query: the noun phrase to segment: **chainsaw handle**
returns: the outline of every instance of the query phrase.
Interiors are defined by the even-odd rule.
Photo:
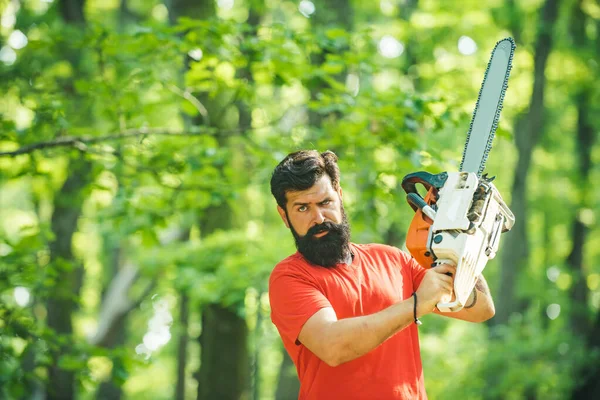
[[[436,211],[431,207],[427,203],[418,193],[409,193],[407,196],[407,201],[414,211],[420,210],[433,221],[436,216]]]
[[[428,206],[424,199],[417,193],[413,192],[409,193],[408,193],[406,197],[409,204],[414,210],[418,209],[422,209],[427,206]]]
[[[417,190],[416,185],[421,184],[429,192],[431,188],[435,188],[436,191],[442,187],[446,181],[448,176],[446,172],[434,175],[425,171],[420,171],[406,175],[403,179],[401,185],[404,190],[407,194],[407,200],[410,206],[416,211],[419,209],[423,210],[424,206],[428,205]]]
[[[412,173],[405,176],[402,181],[401,185],[404,190],[407,194],[414,193],[419,194],[416,188],[416,184],[422,184],[427,191],[431,188],[430,177],[433,175],[424,171],[420,171],[418,172]]]
[[[428,191],[433,187],[437,189],[442,188],[448,177],[447,172],[443,172],[439,174],[432,174],[425,171],[419,171],[406,175],[403,179],[401,185],[404,190],[407,194],[412,193],[418,193],[416,188],[416,184],[422,184],[426,189]]]
[[[441,301],[437,303],[436,308],[441,312],[454,312],[459,311],[465,307],[456,297],[454,301],[449,301],[445,302]],[[437,259],[435,263],[436,265],[447,264],[451,265],[456,266],[456,261],[449,259]],[[452,276],[449,272],[445,275]],[[453,284],[454,291],[455,293],[455,287]]]

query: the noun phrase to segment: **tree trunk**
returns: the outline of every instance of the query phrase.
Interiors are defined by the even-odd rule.
[[[220,304],[206,304],[201,308],[202,320],[202,332],[198,339],[200,346],[200,368],[197,373],[198,389],[198,400],[223,399],[248,399],[250,395],[250,384],[249,377],[250,364],[247,346],[248,332],[245,319],[233,310],[237,307],[243,307],[239,303],[230,307],[225,307]],[[218,230],[233,229],[233,209],[225,202],[217,206],[206,209],[200,223],[200,231],[203,236],[207,236]],[[215,264],[214,271],[220,267]]]
[[[571,270],[574,283],[570,288],[571,306],[570,319],[574,332],[584,338],[589,327],[588,292],[583,265],[584,261],[584,247],[589,228],[579,215],[582,210],[591,207],[592,202],[588,193],[593,184],[590,180],[590,174],[592,167],[592,150],[594,145],[596,133],[592,121],[592,102],[591,104],[593,81],[583,81],[575,99],[577,107],[577,127],[576,144],[578,165],[575,184],[578,192],[578,203],[577,208],[578,212],[573,221],[572,232],[573,247],[567,259],[567,263]],[[572,14],[571,31],[575,46],[586,55],[588,51],[593,51],[592,44],[588,39],[585,30],[587,19],[582,7],[582,3],[580,0],[574,7]]]
[[[169,11],[169,21],[174,25],[180,17],[186,17],[200,19],[205,19],[216,16],[215,1],[205,0],[166,0],[165,2]]]
[[[295,366],[285,349],[282,349],[283,355],[283,360],[281,364],[275,398],[277,400],[293,400],[298,398],[298,394],[300,390],[300,384]]]
[[[600,398],[600,367],[597,362],[596,363],[587,365],[581,372],[582,384],[575,388],[571,396],[571,400],[590,399],[596,399]],[[595,321],[591,330],[588,335],[588,342],[589,354],[597,354],[600,350],[600,312],[597,312]]]
[[[51,228],[54,235],[54,241],[50,244],[51,266],[57,277],[52,293],[47,300],[47,326],[57,334],[69,336],[73,331],[71,317],[77,306],[77,300],[83,279],[83,267],[77,264],[72,252],[72,237],[77,229],[77,225],[84,199],[83,190],[90,180],[91,170],[91,165],[82,154],[71,160],[68,169],[69,173],[64,184],[56,196],[54,202],[54,209],[51,220]],[[48,385],[46,389],[46,399],[51,400],[71,400],[75,397],[74,371],[66,370],[59,367],[59,356],[69,351],[68,339],[66,344],[58,349],[52,359],[52,363],[48,371]],[[59,7],[62,18],[67,24],[83,26],[85,24],[84,9],[85,0],[60,0]],[[79,52],[65,49],[66,57],[71,63],[77,72],[80,68],[79,62],[81,58]]]
[[[521,311],[515,291],[517,281],[517,274],[527,266],[529,254],[527,230],[527,178],[533,151],[544,128],[544,114],[545,70],[548,58],[552,48],[552,33],[557,17],[559,0],[546,0],[541,11],[534,57],[534,84],[528,112],[518,119],[515,129],[515,135],[518,154],[518,160],[514,176],[511,207],[517,222],[511,232],[507,233],[504,239],[503,250],[501,260],[501,273],[500,292],[502,296],[502,301],[497,303],[496,317],[490,321],[495,325],[508,323],[510,314]]]
[[[105,273],[104,282],[102,293],[102,302],[101,309],[98,320],[98,332],[92,340],[93,344],[111,349],[124,345],[127,337],[126,324],[127,313],[105,313],[104,310],[107,305],[107,301],[114,301],[117,296],[120,302],[127,301],[126,296],[130,287],[135,282],[134,271],[129,275],[132,279],[123,279],[123,274],[118,274],[122,266],[122,248],[119,240],[113,240],[110,234],[105,234],[103,242],[105,254],[109,255],[104,262],[104,269]],[[97,400],[111,399],[120,400],[123,394],[121,386],[114,382],[119,366],[113,365],[111,375],[108,380],[101,383],[96,395]],[[115,278],[121,282],[126,281],[122,287],[123,289],[117,292],[115,289]],[[116,315],[106,323],[101,320],[110,314]]]
[[[416,32],[410,32],[407,41],[405,49],[405,61],[402,73],[406,75],[412,75],[413,86],[417,93],[420,82],[418,75],[411,72],[413,66],[417,66],[418,62],[417,52],[416,49],[420,46]],[[410,20],[412,15],[418,8],[418,4],[419,0],[406,0],[400,10],[400,18],[408,23]]]
[[[85,22],[84,10],[85,6],[85,0],[61,0],[59,4],[61,16],[67,23],[74,24],[84,24]]]
[[[587,339],[588,349],[588,354],[597,354],[600,350],[600,312],[596,312],[596,319],[589,330],[587,298],[589,291],[585,281],[583,266],[583,248],[588,232],[588,228],[582,219],[575,217],[573,224],[573,248],[567,260],[574,277],[574,284],[570,291],[573,309],[571,319],[571,324],[576,334]],[[576,100],[578,111],[577,138],[578,165],[579,179],[576,183],[579,190],[580,208],[588,208],[592,201],[589,194],[592,183],[590,179],[590,172],[593,166],[591,154],[598,134],[592,122],[593,111],[592,102],[591,81],[583,84]],[[596,361],[583,366],[579,373],[582,383],[575,387],[571,395],[572,400],[600,398],[600,367]],[[600,37],[596,37],[595,43],[591,43],[585,32],[586,18],[582,8],[582,1],[579,1],[573,13],[572,32],[575,45],[588,51],[583,54],[600,50]],[[596,21],[596,29],[600,28],[600,21]]]
[[[69,336],[73,333],[72,320],[72,315],[77,306],[77,298],[83,281],[83,267],[74,259],[72,251],[72,237],[77,229],[77,225],[84,199],[83,190],[89,181],[89,175],[91,171],[91,164],[82,157],[71,161],[69,168],[70,173],[60,191],[56,194],[51,222],[51,226],[55,239],[50,245],[51,263],[53,269],[57,276],[51,295],[47,301],[47,326],[57,334]],[[70,341],[60,348],[52,361],[48,377],[47,400],[70,400],[74,398],[75,391],[74,382],[74,371],[61,369],[58,364],[60,355],[68,352]]]
[[[249,397],[249,356],[247,346],[248,333],[245,319],[233,311],[239,304],[228,308],[218,304],[210,304],[202,306],[202,333],[198,339],[200,344],[200,368],[196,375],[198,382],[198,399],[237,399]],[[233,210],[226,200],[203,210],[199,223],[201,236],[205,237],[219,230],[229,230],[234,227]],[[199,19],[208,19],[215,15],[215,1],[172,0],[169,4],[169,14],[172,24],[181,16]],[[210,98],[202,93],[194,93],[206,107],[209,118],[204,117],[193,121],[188,120],[187,124],[201,124],[219,127],[223,122],[214,117],[225,115]],[[243,108],[240,113],[240,123],[251,124],[250,113]],[[229,143],[229,136],[217,134],[216,139],[221,147],[227,147]],[[184,368],[185,360],[180,360],[179,365]],[[211,268],[216,271],[220,266],[216,265]],[[224,173],[225,168],[221,167],[219,172]],[[250,18],[257,18],[252,13]]]
[[[174,397],[177,400],[183,400],[185,396],[187,356],[189,344],[188,330],[189,322],[189,296],[187,292],[182,293],[179,299],[179,330],[177,349],[176,383]],[[180,17],[187,17],[199,19],[206,19],[214,16],[216,11],[214,1],[168,0],[164,2],[168,8],[170,24],[175,25]],[[196,121],[184,113],[180,113],[187,129],[195,124],[204,123],[209,122],[205,120]],[[185,74],[189,67],[189,60],[187,56],[184,56],[184,69],[179,80],[181,85],[184,85],[185,79]],[[205,99],[201,99],[204,105]]]
[[[175,394],[175,400],[185,400],[185,385],[186,377],[185,373],[187,361],[187,356],[189,339],[188,337],[189,315],[189,297],[187,293],[182,293],[179,300],[179,325],[178,329],[180,330],[178,341],[177,354],[177,378]]]
[[[419,46],[418,39],[415,34],[411,34],[408,39],[406,46],[406,60],[402,68],[402,73],[406,75],[411,74],[412,67],[418,64],[417,52],[415,49]],[[406,237],[406,233],[397,222],[392,222],[386,231],[383,235],[384,243],[396,247],[402,247],[405,243]],[[406,0],[400,10],[400,18],[408,23],[413,13],[418,7],[418,0]],[[415,73],[411,78],[416,92],[420,83],[418,76]],[[419,134],[416,128],[405,126],[405,129],[412,131],[415,135]],[[371,182],[371,185],[375,185],[375,182]],[[399,193],[402,190],[398,188]]]
[[[250,359],[250,374],[249,381],[252,400],[260,400],[261,366],[260,361],[262,329],[261,328],[263,317],[260,305],[261,292],[258,297],[257,321],[254,330],[251,335],[252,347],[253,350]],[[249,14],[247,24],[252,28],[249,33],[246,33],[244,40],[248,40],[251,37],[256,37],[256,35],[264,9],[264,0],[254,0],[249,3]],[[252,127],[252,99],[239,99],[235,104],[238,110],[238,125],[240,132],[244,132]],[[251,71],[251,64],[257,55],[252,49],[247,49],[244,57],[249,61],[246,66],[237,70],[237,77],[244,82],[245,85],[250,86],[254,84],[253,77]],[[243,147],[236,150],[239,154],[243,154],[245,150]]]
[[[254,344],[253,348],[251,372],[252,378],[252,400],[260,400],[261,378],[261,369],[260,356],[262,348],[261,347],[261,338],[263,335],[262,324],[263,326],[263,312],[261,304],[261,299],[264,292],[259,292],[257,296],[257,302],[258,302],[256,322],[255,328],[252,335],[253,344]]]
[[[229,399],[233,400],[240,399],[246,399],[250,396],[248,383],[249,375],[249,361],[247,346],[248,331],[245,319],[230,309],[217,304],[209,304],[203,308],[202,321],[202,332],[199,338],[201,349],[201,366],[198,376],[198,400]]]
[[[350,32],[353,25],[353,10],[349,0],[333,0],[329,1],[322,1],[316,2],[316,12],[312,15],[314,29],[328,29],[338,27]],[[329,86],[323,80],[319,80],[310,85],[310,97],[311,101],[319,101],[320,93]],[[309,110],[308,114],[309,120],[309,125],[314,128],[321,128],[323,116],[314,110]],[[327,50],[322,50],[322,52],[314,55],[312,58],[312,64],[317,65],[322,65],[326,60]],[[338,80],[345,79],[345,75],[341,75]]]
[[[589,323],[588,314],[588,292],[583,265],[584,261],[584,247],[589,229],[578,212],[573,221],[572,234],[573,247],[567,259],[567,263],[571,270],[574,283],[571,287],[570,292],[572,303],[572,309],[570,314],[571,324],[575,333],[584,336],[588,329]],[[592,186],[590,179],[590,173],[592,166],[591,155],[596,133],[591,123],[590,96],[588,85],[577,97],[578,116],[577,133],[577,155],[579,163],[577,185],[579,192],[579,211],[586,209],[590,203],[588,192]]]
[[[104,268],[107,276],[102,292],[102,298],[106,299],[107,293],[110,293],[108,289],[112,281],[117,274],[121,263],[121,247],[111,239],[109,235],[105,234],[103,242],[104,244],[104,250],[109,256],[104,264]],[[117,400],[121,399],[122,393],[120,386],[116,385],[112,382],[112,373],[110,379],[101,383],[96,396],[96,400],[113,399]],[[115,324],[114,334],[109,335],[109,339],[106,342],[106,347],[113,348],[124,344],[126,337],[124,318]]]
[[[507,27],[511,32],[514,39],[517,45],[518,46],[522,44],[522,16],[517,3],[513,0],[506,0],[507,12],[509,15],[509,26]]]
[[[117,378],[118,371],[122,369],[122,366],[114,365],[113,366],[109,380],[101,383],[96,396],[96,400],[120,400],[123,396],[123,391],[121,385],[115,383],[115,378]],[[109,343],[107,343],[106,348],[113,349],[124,345],[127,337],[126,324],[126,315],[122,315],[119,319],[113,336]],[[119,362],[116,359],[114,363]]]

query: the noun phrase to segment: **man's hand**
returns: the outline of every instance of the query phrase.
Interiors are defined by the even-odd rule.
[[[453,282],[456,271],[456,267],[448,264],[443,264],[428,270],[425,274],[417,291],[417,317],[433,312],[437,304],[442,300],[446,301],[451,298],[453,291]],[[449,272],[452,276],[447,275]]]
[[[477,280],[473,291],[466,302],[464,308],[459,311],[444,313],[437,311],[440,315],[472,322],[483,322],[493,317],[495,313],[495,306],[486,281],[482,274],[480,275]]]

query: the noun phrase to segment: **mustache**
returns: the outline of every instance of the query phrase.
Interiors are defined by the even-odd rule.
[[[342,219],[339,224],[334,222],[328,221],[313,226],[308,229],[305,235],[301,236],[296,232],[292,224],[288,225],[294,238],[297,249],[307,261],[315,265],[328,268],[346,260],[350,253],[349,245],[350,229],[346,215],[342,205],[341,209]],[[330,232],[319,239],[314,235],[325,231]]]
[[[322,223],[321,224],[315,225],[308,230],[305,236],[306,237],[311,237],[319,233],[326,231],[333,231],[337,230],[341,228],[341,225],[332,222],[327,221]]]

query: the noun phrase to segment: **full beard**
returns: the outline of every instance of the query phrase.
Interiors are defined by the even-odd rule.
[[[342,222],[338,224],[331,222],[327,222],[311,227],[304,236],[300,236],[290,223],[290,229],[294,237],[297,249],[303,256],[307,260],[313,264],[328,268],[333,267],[340,263],[344,263],[351,257],[351,253],[349,245],[350,237],[350,227],[344,210],[342,205]],[[319,238],[314,235],[325,231],[329,232],[326,235]]]

